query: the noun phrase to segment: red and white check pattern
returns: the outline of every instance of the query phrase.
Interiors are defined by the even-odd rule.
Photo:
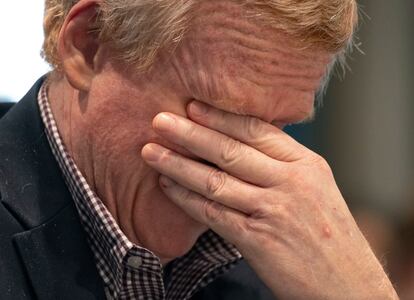
[[[202,235],[188,254],[171,262],[168,282],[163,282],[164,271],[159,259],[149,250],[134,244],[127,238],[102,202],[90,187],[69,154],[61,138],[51,110],[47,95],[47,82],[45,82],[39,92],[38,102],[47,137],[53,153],[62,171],[65,180],[74,200],[82,223],[88,237],[88,241],[95,258],[98,271],[104,282],[107,299],[159,299],[178,300],[189,299],[196,291],[205,286],[237,263],[242,258],[236,248],[211,231]]]

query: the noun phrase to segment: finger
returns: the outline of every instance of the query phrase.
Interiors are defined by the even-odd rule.
[[[193,218],[197,221],[206,225],[225,239],[236,245],[241,243],[244,239],[244,233],[246,233],[244,224],[247,222],[247,216],[238,211],[208,199],[201,195],[187,189],[165,176],[161,175],[160,178],[160,184],[166,196]]]
[[[247,214],[252,214],[259,210],[264,203],[259,203],[253,200],[251,195],[255,195],[255,199],[260,199],[260,195],[265,192],[260,188],[241,181],[217,169],[192,160],[184,157],[168,149],[156,144],[148,144],[142,150],[142,156],[146,163],[159,172],[171,178],[178,183],[183,186],[202,195],[207,198],[231,208]]]
[[[187,110],[190,118],[199,124],[204,126],[240,141],[256,149],[277,160],[288,162],[301,159],[308,149],[302,145],[278,128],[257,118],[247,116],[243,116],[223,111],[207,105],[198,101],[192,101],[189,105]]]
[[[166,139],[185,148],[197,156],[215,164],[221,169],[234,176],[250,183],[264,187],[268,187],[275,184],[277,178],[276,174],[283,172],[281,164],[274,159],[251,147],[246,145],[223,134],[200,125],[186,118],[167,113],[160,113],[154,120],[153,124],[155,130]],[[256,172],[251,172],[253,167]]]

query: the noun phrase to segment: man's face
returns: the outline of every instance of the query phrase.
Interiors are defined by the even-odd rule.
[[[312,114],[314,105],[314,96],[333,56],[321,51],[311,50],[298,51],[293,47],[296,41],[273,29],[267,28],[243,17],[241,9],[231,5],[204,2],[185,37],[173,54],[163,50],[149,74],[137,74],[131,67],[123,66],[111,60],[110,51],[102,50],[103,56],[109,53],[92,85],[85,111],[84,137],[94,146],[96,160],[105,161],[105,169],[101,171],[109,177],[102,182],[110,181],[112,191],[108,192],[108,186],[95,186],[99,195],[113,194],[121,216],[118,221],[128,237],[165,258],[177,257],[188,251],[205,228],[188,217],[165,197],[158,185],[158,174],[143,163],[140,154],[141,147],[149,142],[156,142],[190,157],[190,153],[161,139],[152,128],[152,119],[160,112],[171,112],[186,116],[186,105],[194,98],[221,109],[239,114],[251,115],[279,126],[304,120]],[[122,216],[126,206],[130,216],[127,221]]]

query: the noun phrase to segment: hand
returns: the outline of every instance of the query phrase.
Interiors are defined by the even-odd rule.
[[[198,102],[192,102],[187,109],[190,120],[170,113],[161,113],[154,119],[153,127],[163,137],[171,142],[183,147],[195,155],[215,165],[211,165],[190,159],[156,144],[147,144],[141,154],[148,164],[162,174],[160,184],[167,196],[196,220],[206,225],[236,246],[259,276],[278,297],[289,299],[394,299],[398,298],[382,268],[356,224],[336,184],[330,169],[325,160],[294,140],[277,128],[256,118],[241,116],[221,111]]]

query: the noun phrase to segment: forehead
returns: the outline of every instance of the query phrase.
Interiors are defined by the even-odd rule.
[[[223,53],[223,48],[229,49],[226,54],[234,57],[241,56],[243,59],[250,58],[257,63],[270,63],[281,67],[286,66],[295,68],[308,69],[310,72],[325,68],[327,63],[331,61],[333,55],[321,49],[312,48],[311,45],[302,44],[298,38],[284,34],[280,29],[276,29],[260,21],[255,13],[241,5],[237,4],[233,1],[213,1],[202,2],[195,13],[195,17],[192,24],[192,29],[190,32],[190,37],[197,38],[198,42],[203,44],[210,51]],[[246,63],[251,62],[246,59]]]
[[[205,79],[209,85],[202,90],[200,97],[224,101],[232,98],[238,101],[232,103],[232,108],[240,112],[263,116],[265,107],[284,104],[277,100],[283,97],[305,97],[309,100],[320,87],[322,79],[326,73],[328,64],[332,61],[332,54],[319,50],[301,47],[299,42],[294,37],[290,37],[277,30],[257,21],[253,14],[241,6],[235,4],[231,1],[212,1],[204,3],[198,8],[190,30],[187,34],[187,39],[191,53],[199,53],[199,56],[190,60],[189,64],[196,65],[198,72],[205,73]],[[261,103],[251,99],[259,97],[263,99]],[[209,74],[213,74],[221,80],[212,77],[208,81]],[[297,102],[290,105],[301,106]],[[269,113],[276,110],[269,109]]]

